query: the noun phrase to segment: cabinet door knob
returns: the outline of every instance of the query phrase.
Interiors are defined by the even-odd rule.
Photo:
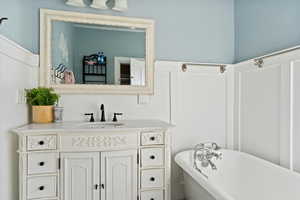
[[[156,180],[154,179],[156,178],[152,177],[151,176],[150,181],[154,182]]]
[[[154,141],[155,139],[155,137],[153,136],[149,138],[151,139],[149,140]]]
[[[44,186],[40,186],[39,189],[39,190],[43,191],[41,190],[44,190],[45,187]]]
[[[154,160],[156,158],[154,157],[156,156],[152,155],[151,154],[150,159]]]
[[[104,186],[104,184],[101,184],[102,189],[106,188]]]
[[[41,161],[43,162],[39,162],[39,166],[44,166],[45,164],[45,162]]]
[[[44,145],[44,141],[39,141],[39,145]]]

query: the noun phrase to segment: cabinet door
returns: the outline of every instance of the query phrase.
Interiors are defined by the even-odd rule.
[[[103,185],[103,189],[101,195],[101,200],[132,200],[137,198],[137,176],[138,172],[137,163],[137,150],[132,150],[130,151],[125,151],[105,152],[101,153],[101,182]]]
[[[100,154],[98,153],[61,153],[61,194],[62,200],[99,200],[100,192],[100,188],[96,188],[99,184],[100,174],[100,160],[99,162]]]

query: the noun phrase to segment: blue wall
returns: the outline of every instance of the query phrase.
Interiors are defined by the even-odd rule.
[[[231,63],[234,59],[234,0],[191,0],[187,1],[181,0],[129,0],[129,10],[121,13],[112,11],[101,11],[90,8],[81,8],[71,7],[64,4],[64,0],[9,0],[1,3],[0,10],[0,15],[9,17],[9,21],[0,26],[0,33],[17,42],[37,54],[39,42],[38,36],[39,30],[39,8],[45,8],[61,10],[67,10],[83,12],[107,14],[151,18],[156,21],[156,58],[162,60],[180,60],[204,62],[220,62]]]
[[[300,44],[300,0],[235,0],[235,60],[240,61],[266,54],[278,50],[294,46]]]
[[[0,26],[0,33],[17,42],[34,53],[38,53],[39,8],[44,8],[106,14],[151,18],[156,20],[156,58],[163,60],[181,60],[205,62],[225,62],[240,61],[292,46],[300,45],[300,29],[298,28],[300,19],[300,0],[294,0],[191,0],[187,1],[179,0],[129,0],[129,11],[122,13],[110,11],[100,11],[89,8],[77,8],[64,5],[64,0],[10,0],[0,5],[0,16],[5,16],[9,17],[9,21]]]
[[[92,29],[74,27],[75,32],[74,39],[75,48],[74,49],[74,70],[76,78],[76,83],[82,83],[82,62],[83,56],[87,56],[99,52],[104,52],[104,54],[107,58],[107,78],[108,84],[115,84],[114,69],[114,57],[128,57],[145,58],[145,32],[131,32],[110,30]]]

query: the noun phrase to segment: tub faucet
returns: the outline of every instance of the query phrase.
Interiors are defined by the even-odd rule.
[[[194,148],[194,168],[204,175],[206,177],[207,177],[198,166],[196,161],[200,161],[202,167],[206,168],[206,167],[210,166],[213,170],[217,170],[217,168],[215,164],[212,161],[213,158],[220,159],[222,158],[222,154],[219,152],[217,151],[221,148],[215,143],[199,143],[201,144],[197,144]]]

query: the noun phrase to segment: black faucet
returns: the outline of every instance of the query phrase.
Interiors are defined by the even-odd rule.
[[[101,104],[100,111],[101,109],[101,120],[99,121],[104,122],[106,121],[105,118],[104,104]]]
[[[85,113],[86,116],[91,116],[90,121],[90,122],[94,122],[95,121],[93,115],[93,113]]]
[[[118,114],[119,116],[123,114],[124,113],[114,113],[114,116],[112,121],[115,122],[117,122],[118,121],[117,116]]]

